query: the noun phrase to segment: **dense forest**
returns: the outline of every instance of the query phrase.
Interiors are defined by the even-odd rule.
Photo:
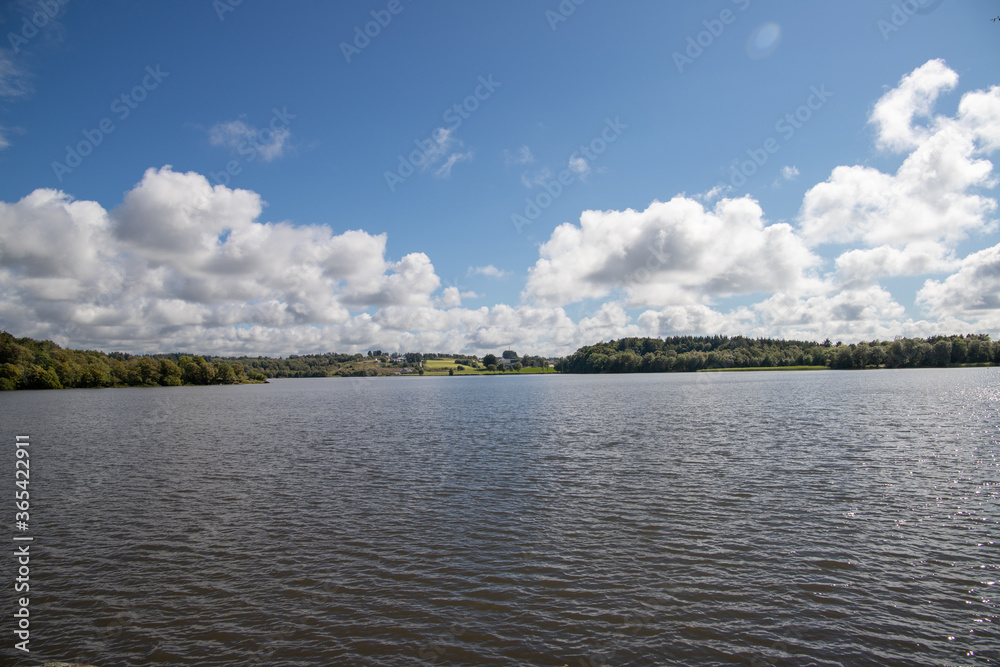
[[[64,349],[50,341],[38,341],[28,338],[15,338],[7,332],[0,332],[0,390],[141,386],[166,386],[220,384],[232,384],[267,381],[266,375],[249,369],[243,365],[220,360],[213,362],[196,355],[135,355]]]
[[[970,335],[964,336],[941,336],[926,338],[901,338],[891,341],[875,341],[846,345],[826,341],[822,343],[758,338],[715,336],[710,337],[628,338],[582,347],[572,355],[555,362],[556,371],[571,373],[675,372],[730,368],[819,367],[840,369],[938,367],[1000,363],[1000,342],[991,342],[989,335]]]

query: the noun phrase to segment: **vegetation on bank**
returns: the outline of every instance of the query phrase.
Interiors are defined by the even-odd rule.
[[[393,375],[475,375],[510,372],[514,373],[555,372],[548,360],[541,357],[528,355],[521,356],[508,349],[500,359],[489,353],[481,359],[473,355],[437,353],[418,353],[392,354],[377,350],[371,350],[366,354],[341,354],[291,355],[287,358],[253,357],[224,358],[208,357],[208,361],[219,361],[242,364],[249,371],[261,372],[272,378],[315,377],[367,377]]]
[[[241,364],[222,361],[211,362],[200,356],[190,355],[135,355],[64,349],[50,341],[38,341],[28,338],[15,338],[7,332],[0,332],[0,390],[143,386],[166,386],[251,383],[266,381],[267,377],[261,373],[249,370]]]
[[[829,366],[773,366],[771,367],[740,367],[734,368],[730,367],[726,368],[702,368],[696,372],[749,372],[772,371],[802,371],[829,370]]]
[[[256,357],[217,357],[178,353],[149,355],[63,349],[52,341],[39,341],[29,338],[14,338],[10,333],[0,332],[0,390],[233,384],[266,382],[268,378],[334,377],[359,377],[401,375],[465,375],[469,374],[554,372],[549,362],[541,357],[519,356],[513,351],[505,351],[501,361],[489,354],[482,360],[469,355],[421,354],[390,355],[379,350],[369,351],[367,355],[345,354],[292,355],[286,358]]]
[[[966,336],[938,336],[926,338],[898,338],[892,341],[875,341],[846,345],[826,341],[822,343],[758,338],[715,336],[709,337],[625,338],[583,347],[573,354],[556,362],[556,371],[571,373],[689,372],[702,370],[745,369],[790,369],[796,367],[821,367],[839,369],[941,367],[965,365],[990,365],[1000,363],[1000,342],[991,341],[989,335],[970,334]]]
[[[479,358],[471,355],[406,353],[390,354],[377,350],[363,354],[292,355],[286,358],[258,357],[219,357],[179,354],[136,355],[64,349],[50,341],[39,341],[0,332],[0,390],[264,383],[268,378],[405,376],[410,375],[480,375],[484,374],[682,372],[724,370],[790,370],[939,367],[1000,364],[1000,342],[993,342],[988,335],[944,336],[864,342],[850,345],[757,338],[715,336],[711,337],[625,338],[580,348],[577,352],[552,364],[546,359],[505,350],[499,358],[491,353]]]

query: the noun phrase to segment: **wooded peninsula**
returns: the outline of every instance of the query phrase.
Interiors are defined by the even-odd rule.
[[[0,331],[0,390],[195,385],[258,383],[280,377],[362,377],[384,375],[455,375],[508,373],[634,373],[689,372],[715,370],[850,369],[985,366],[1000,364],[1000,344],[984,334],[906,338],[850,344],[723,336],[700,337],[624,338],[579,348],[573,355],[556,360],[504,351],[502,356],[431,353],[392,354],[377,350],[353,354],[290,355],[286,358],[262,357],[217,357],[180,353],[145,355],[64,349],[53,342],[22,338]]]
[[[987,334],[971,334],[964,336],[937,336],[926,338],[898,338],[892,341],[873,341],[847,345],[825,341],[821,343],[778,339],[717,336],[708,337],[628,338],[582,347],[572,355],[555,362],[556,371],[571,373],[689,372],[705,370],[740,369],[820,368],[843,369],[941,367],[1000,364],[1000,342],[992,342]]]

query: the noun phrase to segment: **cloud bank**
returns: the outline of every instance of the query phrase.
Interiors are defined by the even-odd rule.
[[[851,341],[907,335],[1000,331],[1000,244],[959,257],[960,245],[980,242],[996,230],[996,201],[983,193],[997,184],[989,157],[1000,147],[1000,87],[965,93],[954,116],[934,114],[938,97],[958,86],[958,76],[938,59],[909,73],[874,105],[870,118],[875,148],[901,161],[893,174],[862,165],[839,166],[805,193],[797,220],[773,223],[752,197],[695,199],[680,195],[639,210],[583,211],[578,223],[557,226],[525,277],[521,303],[468,309],[461,300],[477,296],[443,284],[427,254],[417,251],[396,259],[386,256],[386,236],[316,224],[262,221],[263,203],[258,193],[211,184],[201,174],[176,172],[169,166],[150,169],[113,209],[51,189],[38,189],[16,202],[0,204],[0,329],[76,347],[131,351],[188,351],[219,354],[279,354],[380,349],[485,353],[509,346],[533,354],[565,354],[584,344],[624,336],[721,333]],[[897,276],[925,278],[909,310],[879,282]],[[251,135],[236,122],[214,127],[213,142],[231,147]],[[438,170],[452,167],[447,136],[440,143]],[[470,268],[469,274],[502,278],[504,272],[491,266]],[[273,145],[278,157],[285,139]]]

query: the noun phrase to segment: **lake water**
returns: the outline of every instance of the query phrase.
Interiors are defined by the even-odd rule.
[[[304,665],[975,665],[1000,663],[1000,535],[1000,369],[896,371],[280,380],[253,386],[0,393],[0,487],[8,544],[13,537],[14,435],[31,435],[31,659],[15,651],[10,613],[0,621],[4,665],[71,659],[102,666],[167,664]],[[17,575],[10,554],[2,561],[7,582]]]

